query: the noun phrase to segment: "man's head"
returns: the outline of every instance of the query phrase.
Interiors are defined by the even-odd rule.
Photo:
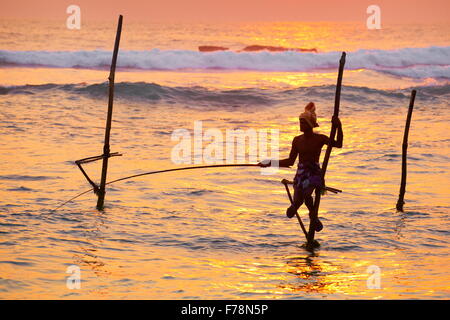
[[[306,105],[305,110],[304,112],[300,114],[299,118],[300,124],[300,130],[303,132],[311,130],[315,127],[318,127],[317,121],[317,117],[315,111],[315,105],[312,101]]]

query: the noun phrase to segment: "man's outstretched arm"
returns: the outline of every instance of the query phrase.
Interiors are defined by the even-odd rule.
[[[295,138],[294,138],[292,143],[291,150],[289,156],[289,158],[285,159],[279,161],[279,167],[289,167],[293,165],[294,164],[297,157],[298,152],[297,152],[294,141],[295,141]],[[262,167],[266,167],[271,166],[271,162],[269,161],[263,161],[257,164],[261,166]]]

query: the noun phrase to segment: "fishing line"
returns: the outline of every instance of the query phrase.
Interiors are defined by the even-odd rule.
[[[229,167],[251,167],[260,166],[257,164],[224,164],[222,165],[210,165],[196,166],[177,168],[167,169],[163,170],[153,171],[133,175],[121,178],[107,182],[105,185],[109,185],[117,182],[127,180],[138,177],[142,176],[155,174],[168,172],[185,170],[198,169],[206,168]],[[94,190],[94,187],[80,193],[68,200],[64,202],[50,212],[53,212],[70,202],[87,193]]]

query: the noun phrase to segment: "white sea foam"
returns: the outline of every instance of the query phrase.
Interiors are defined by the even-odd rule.
[[[270,71],[309,71],[325,69],[336,69],[341,52],[309,53],[291,51],[279,52],[242,52],[224,51],[205,53],[187,50],[169,50],[151,49],[153,50],[138,51],[120,50],[117,67],[150,70],[210,69],[245,70]],[[394,50],[358,50],[347,54],[346,69],[352,70],[359,69],[373,70],[411,78],[450,78],[450,47],[429,47],[425,48],[406,48]],[[0,50],[0,65],[42,66],[68,68],[100,68],[109,66],[111,59],[111,52],[99,50],[87,51],[16,51]]]

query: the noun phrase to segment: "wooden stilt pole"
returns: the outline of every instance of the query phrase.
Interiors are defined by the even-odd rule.
[[[396,209],[401,212],[403,212],[404,198],[406,187],[407,165],[407,156],[408,138],[410,125],[415,98],[416,94],[416,90],[412,90],[408,112],[406,122],[404,134],[402,148],[402,171],[400,188],[399,197],[396,205]]]
[[[311,215],[310,213],[310,222],[308,234],[307,245],[308,247],[314,246],[314,240],[316,225],[316,221],[317,221],[321,195],[321,190],[317,188],[315,194],[314,209]],[[339,114],[340,98],[341,90],[343,73],[345,62],[346,54],[347,53],[343,52],[340,60],[338,76],[336,89],[334,111],[333,116],[337,118]],[[324,159],[322,165],[322,176],[324,181],[326,171],[332,149],[332,142],[327,147]],[[330,141],[334,141],[336,133],[337,128],[333,125],[331,127],[331,132],[329,137]]]
[[[101,179],[100,185],[98,193],[97,210],[103,210],[105,193],[106,180],[107,176],[108,160],[110,156],[110,136],[112,116],[113,107],[114,89],[114,82],[116,65],[119,46],[122,26],[122,20],[123,18],[121,14],[119,17],[117,30],[113,54],[109,78],[109,91],[108,112],[106,124],[104,144],[103,153],[103,159]]]

